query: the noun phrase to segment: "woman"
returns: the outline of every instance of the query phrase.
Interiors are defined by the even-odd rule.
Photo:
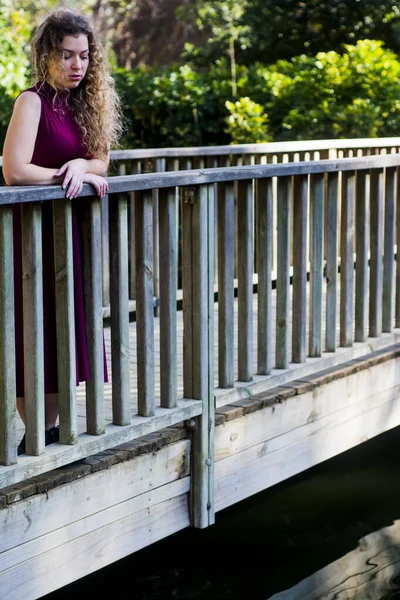
[[[110,147],[116,142],[121,129],[118,100],[109,71],[109,66],[86,18],[67,10],[56,10],[48,15],[38,28],[32,41],[31,60],[36,83],[17,98],[5,141],[3,153],[3,174],[8,185],[32,185],[61,184],[70,200],[78,197],[84,183],[90,183],[101,198],[106,194],[108,186],[105,176],[108,167]],[[42,210],[45,397],[45,445],[58,441],[59,433],[56,423],[58,416],[58,393],[55,324],[54,262],[52,215],[52,202],[43,202]],[[73,242],[77,384],[90,378],[87,356],[82,289],[82,267],[79,228],[79,207],[76,200],[73,204]],[[14,247],[17,406],[21,418],[25,423],[24,394],[22,283],[21,231],[21,205],[14,205]],[[18,446],[18,454],[25,453],[25,435]],[[105,381],[107,381],[107,369],[105,363]]]

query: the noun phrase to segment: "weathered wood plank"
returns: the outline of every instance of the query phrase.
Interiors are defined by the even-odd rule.
[[[355,173],[349,172],[343,173],[342,186],[341,227],[341,270],[340,275],[341,279],[340,292],[340,344],[347,347],[352,346],[353,342],[354,310],[353,300],[354,284],[354,241],[355,219]]]
[[[160,274],[160,363],[161,393],[160,402],[162,407],[171,408],[177,406],[177,320],[176,316],[177,296],[177,234],[176,211],[177,200],[175,187],[168,190],[160,190],[158,199],[159,205],[159,222]]]
[[[14,321],[14,277],[13,254],[13,216],[11,207],[0,208],[0,279],[1,283],[0,290],[0,393],[0,464],[7,466],[16,463],[16,411],[15,398],[16,394],[15,373],[15,344]]]
[[[127,230],[127,198],[123,195],[110,195],[109,211],[110,223],[110,276],[113,283],[110,292],[112,365],[112,392],[113,424],[118,425],[128,425],[131,421],[129,374],[129,317],[128,304],[129,300],[128,279],[128,253]]]
[[[382,330],[382,303],[383,281],[383,265],[382,261],[383,251],[383,207],[384,185],[384,172],[381,170],[372,170],[370,174],[370,282],[369,305],[369,335],[372,337],[380,337]]]
[[[35,556],[35,544],[41,547],[42,552],[50,550],[60,544],[59,533],[61,529],[72,525],[72,531],[82,532],[82,523],[95,526],[102,526],[110,524],[110,509],[122,509],[123,505],[132,506],[131,501],[136,498],[136,509],[138,498],[149,492],[161,495],[168,486],[175,481],[185,480],[190,473],[190,441],[186,439],[161,448],[156,453],[152,452],[137,456],[133,460],[125,461],[114,466],[50,490],[46,494],[37,494],[29,498],[28,502],[20,502],[9,505],[6,511],[0,511],[0,550],[2,557],[2,570],[12,567]],[[24,552],[20,553],[20,545],[29,543]],[[26,527],[28,516],[31,521],[31,527]]]
[[[399,146],[399,137],[386,137],[381,138],[334,139],[280,142],[258,143],[247,144],[208,146],[172,148],[113,150],[111,154],[113,160],[122,160],[128,158],[134,158],[138,159],[148,157],[181,157],[201,155],[206,156],[221,155],[219,156],[231,155],[260,154],[268,156],[278,153],[316,151],[346,149],[361,149],[393,147]]]
[[[109,193],[116,194],[139,190],[158,189],[166,187],[199,185],[224,181],[234,181],[256,179],[268,177],[290,177],[294,175],[315,174],[344,171],[364,170],[399,166],[400,158],[396,153],[387,155],[358,157],[351,160],[345,159],[260,165],[223,168],[215,168],[185,171],[122,176],[110,178],[109,183]],[[40,200],[45,201],[64,198],[65,193],[61,186],[9,187],[0,187],[0,205],[18,203],[34,202]],[[93,194],[93,188],[88,184],[84,184],[81,196],[89,196]]]
[[[355,303],[355,341],[360,342],[366,341],[368,333],[368,263],[369,241],[369,197],[367,193],[369,189],[366,184],[366,174],[358,171],[356,185],[356,280]]]
[[[153,224],[152,228],[153,234],[153,293],[154,297],[159,298],[160,296],[160,275],[159,252],[159,211],[158,207],[159,199],[159,189],[153,189]],[[165,172],[167,167],[166,160],[165,158],[160,158],[155,160],[155,170],[160,173]],[[154,310],[154,315],[159,317],[159,308],[157,305]]]
[[[218,346],[219,388],[232,388],[234,384],[234,239],[235,235],[234,228],[234,192],[233,183],[221,184],[218,188],[218,255],[219,259],[218,266]]]
[[[290,234],[291,212],[291,190],[289,177],[278,180],[277,197],[277,284],[276,335],[276,353],[275,364],[277,369],[287,369],[289,364],[289,316],[290,294]]]
[[[128,245],[129,267],[129,295],[130,299],[136,299],[136,266],[135,243],[135,192],[130,192],[128,204]],[[132,175],[141,174],[141,161],[132,161]]]
[[[257,181],[256,194],[257,218],[257,262],[258,284],[258,293],[257,297],[258,307],[257,344],[257,373],[261,375],[268,375],[272,368],[272,284],[271,280],[272,262],[272,246],[273,242],[272,221],[272,180],[261,179]]]
[[[136,287],[137,301],[136,305],[137,323],[137,376],[138,398],[138,415],[149,417],[153,415],[155,408],[154,385],[154,320],[153,297],[153,256],[154,244],[153,231],[154,197],[150,191],[136,195],[135,215],[136,219]]]
[[[183,301],[182,305],[183,309],[183,381],[184,397],[189,398],[193,398],[193,297],[193,271],[192,267],[193,255],[192,227],[193,213],[193,203],[195,202],[198,191],[195,187],[183,189],[182,212],[182,291]]]
[[[9,600],[18,600],[23,596],[29,598],[37,598],[84,576],[93,571],[107,566],[112,562],[129,555],[149,544],[148,531],[152,532],[151,541],[155,542],[188,526],[189,522],[187,507],[187,493],[178,496],[156,505],[149,511],[148,507],[139,512],[135,512],[84,535],[80,535],[51,551],[36,556],[27,563],[21,564],[7,571],[7,578],[1,578],[1,595]],[[58,574],[57,578],[47,576],[50,568],[55,568]],[[92,552],[87,552],[87,548],[92,548]],[[140,531],[144,535],[137,535]]]
[[[84,261],[83,259],[86,328],[89,366],[91,377],[86,383],[86,410],[87,432],[94,435],[104,434],[105,427],[104,406],[104,361],[103,338],[102,293],[102,275],[101,262],[98,258],[101,254],[101,201],[98,197],[94,196],[86,201],[85,222],[84,228],[83,245]]]
[[[58,385],[60,444],[76,444],[78,436],[76,395],[75,323],[74,302],[73,259],[72,232],[72,208],[70,199],[65,199],[53,203],[54,228],[54,257],[55,279],[57,347]],[[43,326],[39,323],[40,331]]]
[[[203,528],[214,523],[215,515],[213,502],[214,462],[213,444],[214,430],[213,321],[212,317],[214,300],[213,295],[214,267],[214,207],[213,186],[199,186],[195,202],[192,206],[192,269],[193,273],[192,302],[193,313],[192,338],[193,347],[192,356],[193,398],[202,400],[202,413],[196,420],[196,426],[193,433],[191,492],[191,523],[198,528]]]
[[[335,352],[337,343],[336,341],[337,333],[337,295],[338,291],[337,287],[338,265],[338,210],[339,178],[337,173],[330,173],[327,179],[327,197],[326,244],[326,277],[327,281],[326,304],[326,338],[325,343],[327,352]]]
[[[40,204],[26,204],[21,211],[22,249],[23,320],[24,324],[24,371],[26,446],[27,454],[38,455],[44,452],[44,427],[45,423],[44,402],[44,355],[43,322],[42,245],[42,217]]]
[[[265,439],[259,446],[252,447],[243,452],[216,463],[216,510],[221,510],[248,497],[333,457],[359,444],[361,440],[369,439],[399,425],[400,421],[400,408],[397,397],[399,385],[391,390],[380,393],[380,402],[372,406],[367,400],[365,404],[359,403],[331,416],[308,424],[293,430],[284,438]]]
[[[102,261],[102,278],[103,300],[103,305],[108,306],[110,302],[110,265],[109,242],[109,197],[107,193],[101,200],[101,213],[102,235],[101,255]]]
[[[238,338],[238,380],[243,381],[251,381],[253,377],[253,306],[252,302],[253,296],[253,264],[254,260],[253,253],[254,242],[253,227],[253,181],[240,181],[238,185],[238,267],[238,330],[240,334]]]
[[[202,411],[200,401],[179,398],[177,409],[156,408],[154,417],[144,418],[136,415],[132,417],[131,424],[123,427],[110,424],[106,425],[105,434],[101,436],[91,436],[84,434],[79,435],[79,444],[72,446],[65,447],[55,444],[46,448],[45,452],[38,461],[36,457],[22,456],[18,459],[18,464],[0,469],[0,489],[4,487],[87,457],[120,444],[131,441],[145,435],[198,416]]]
[[[324,209],[324,180],[323,175],[313,175],[310,179],[310,301],[309,314],[310,322],[309,327],[310,331],[309,336],[309,356],[314,357],[321,356],[322,350],[322,292],[323,270],[323,227],[324,219],[323,215]]]
[[[307,301],[306,291],[307,275],[307,235],[308,213],[308,176],[302,176],[300,177],[295,177],[293,183],[293,246],[294,250],[293,255],[293,318],[292,341],[292,362],[299,363],[305,362],[307,352],[306,333],[306,323]]]
[[[395,232],[395,203],[396,181],[395,183],[396,173],[395,168],[386,169],[385,188],[385,204],[384,227],[384,245],[383,268],[382,328],[383,332],[388,332],[392,331],[393,325],[393,307],[394,285],[394,254]]]

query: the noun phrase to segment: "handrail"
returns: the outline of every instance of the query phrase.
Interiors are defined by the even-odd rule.
[[[358,148],[380,148],[400,146],[400,137],[388,137],[386,138],[363,138],[341,139],[312,140],[277,142],[229,145],[211,146],[146,149],[138,149],[116,150],[112,151],[111,156],[113,160],[154,158],[169,158],[203,156],[255,154],[272,154],[304,152],[335,149],[340,150]]]
[[[152,148],[148,149],[128,149],[111,151],[111,161],[118,161],[132,159],[161,158],[197,157],[257,154],[279,154],[305,152],[313,152],[321,150],[337,150],[358,149],[400,147],[400,137],[388,137],[384,138],[361,138],[339,139],[312,140],[277,142],[212,146]],[[2,165],[2,156],[0,156],[0,168]]]
[[[117,176],[109,178],[109,194],[125,193],[137,191],[216,183],[227,181],[234,181],[278,177],[289,177],[305,174],[317,174],[352,171],[399,166],[400,162],[400,155],[396,154],[330,160],[310,161],[302,163],[286,163],[248,166],[215,168],[134,175]],[[65,199],[65,191],[59,186],[18,186],[0,187],[0,205],[52,200]],[[80,196],[84,197],[93,195],[93,190],[89,184],[84,184]]]

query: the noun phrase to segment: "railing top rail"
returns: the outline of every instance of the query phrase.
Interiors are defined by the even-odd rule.
[[[352,158],[263,165],[215,168],[134,175],[112,177],[108,179],[109,183],[109,194],[113,194],[181,186],[189,186],[230,181],[315,174],[344,171],[350,171],[367,170],[373,168],[395,167],[400,166],[400,153],[366,157]],[[58,186],[30,186],[0,187],[0,205],[29,202],[35,202],[65,198],[65,190]],[[91,185],[84,184],[81,196],[89,196],[94,194]]]
[[[400,137],[388,137],[386,138],[365,138],[343,139],[311,140],[250,144],[195,147],[166,148],[148,149],[136,149],[118,150],[112,151],[111,156],[113,160],[152,158],[169,158],[203,156],[254,154],[272,154],[294,152],[304,152],[321,150],[338,149],[367,148],[371,147],[378,148],[400,146]]]
[[[254,154],[266,155],[293,152],[303,152],[334,149],[340,150],[356,148],[380,148],[400,146],[400,137],[388,137],[384,138],[363,138],[341,139],[312,140],[231,145],[196,147],[188,147],[145,149],[137,149],[115,150],[111,152],[111,160],[117,160],[156,158],[203,157],[208,156]],[[0,155],[0,168],[2,165],[2,159]]]

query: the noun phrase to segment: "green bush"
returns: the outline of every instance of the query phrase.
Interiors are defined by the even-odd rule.
[[[267,142],[270,140],[267,123],[268,117],[265,113],[261,105],[254,102],[249,97],[244,97],[235,102],[226,101],[226,107],[230,113],[226,118],[226,132],[230,134],[232,144],[237,144]]]
[[[346,45],[344,54],[333,52],[319,53],[314,57],[299,56],[290,61],[280,61],[270,69],[270,74],[265,77],[266,86],[265,105],[270,115],[271,129],[275,139],[312,139],[366,137],[384,137],[398,134],[400,127],[400,63],[396,55],[384,48],[382,42],[370,40],[363,40],[354,45]]]

